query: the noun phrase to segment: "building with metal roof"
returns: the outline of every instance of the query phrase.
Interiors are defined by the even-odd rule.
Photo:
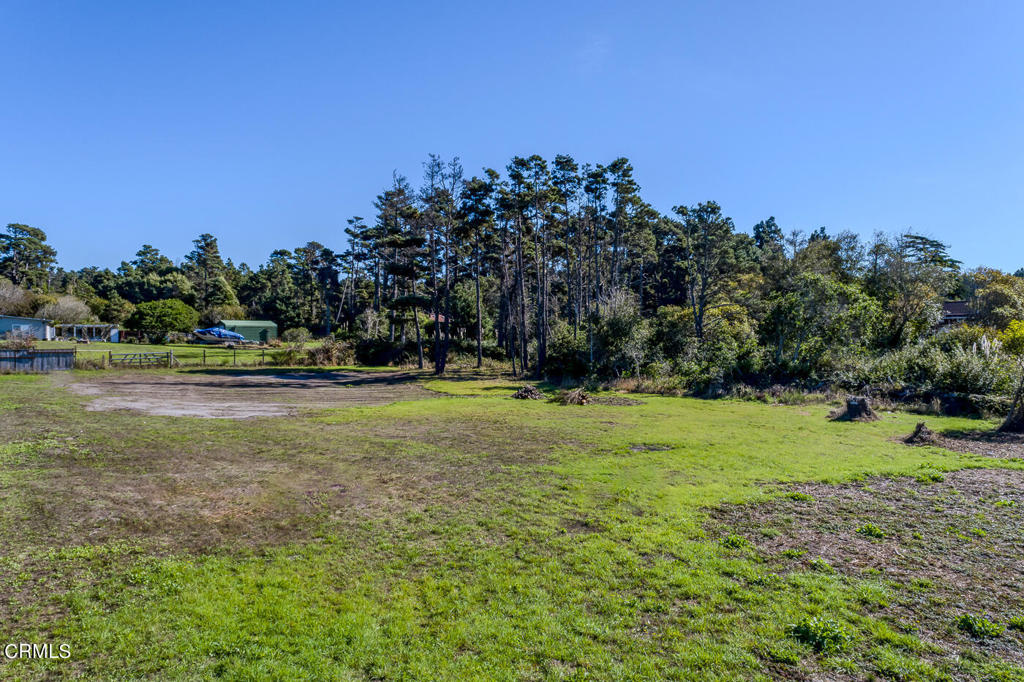
[[[220,320],[216,326],[227,330],[241,334],[248,341],[266,343],[276,339],[278,335],[277,324],[271,321],[247,320]]]

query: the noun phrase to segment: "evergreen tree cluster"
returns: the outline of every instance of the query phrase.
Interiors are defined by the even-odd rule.
[[[771,216],[742,232],[715,201],[677,206],[664,215],[643,200],[630,160],[621,157],[606,164],[580,164],[567,155],[514,157],[501,172],[488,168],[468,178],[459,160],[429,156],[418,188],[397,172],[375,200],[372,218],[352,217],[339,238],[340,252],[317,242],[275,251],[256,269],[224,259],[213,234],[201,234],[179,264],[147,244],[114,271],[92,267],[70,272],[56,267],[56,255],[41,229],[12,223],[0,239],[0,312],[23,311],[60,294],[83,300],[96,319],[150,329],[167,313],[202,325],[233,318],[271,319],[283,329],[302,328],[349,339],[377,361],[403,359],[442,374],[453,355],[504,361],[517,373],[541,376],[673,376],[690,386],[716,386],[738,381],[823,380],[850,373],[879,371],[879,361],[921,344],[950,345],[933,339],[946,300],[969,300],[977,332],[957,332],[963,337],[994,338],[1024,316],[1024,268],[1013,275],[985,268],[965,272],[944,243],[919,234],[876,235],[868,241],[848,231],[784,231]]]

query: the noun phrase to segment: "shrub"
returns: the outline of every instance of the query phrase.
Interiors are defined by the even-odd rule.
[[[651,331],[648,321],[643,318],[635,297],[627,291],[619,291],[600,301],[601,314],[594,327],[595,365],[593,370],[603,376],[638,375],[650,354],[650,343]]]
[[[336,366],[353,364],[354,352],[351,346],[347,343],[329,337],[324,340],[322,344],[307,351],[307,358],[310,364],[317,366]]]
[[[551,330],[547,351],[547,367],[551,368],[551,376],[578,378],[586,376],[588,369],[589,350],[587,332],[583,329],[579,330],[574,334],[572,326],[564,322],[557,322]]]
[[[955,621],[957,628],[976,638],[992,638],[1000,636],[1004,630],[1004,626],[994,622],[983,616],[979,616],[972,614],[962,614]]]
[[[36,347],[37,340],[35,336],[31,334],[19,331],[12,331],[4,334],[2,343],[0,343],[0,347],[11,350],[30,350]]]
[[[999,352],[1000,343],[989,341],[987,337],[982,337],[981,342],[968,349],[957,347],[952,350],[941,367],[935,382],[937,388],[949,391],[976,394],[985,394],[1008,391],[1012,380],[1009,374],[1009,366],[1003,360]]]
[[[308,329],[301,327],[286,329],[281,335],[281,340],[286,343],[299,344],[303,344],[307,342],[311,339],[311,334]]]
[[[37,312],[38,317],[51,320],[57,323],[85,323],[95,321],[95,317],[88,305],[74,296],[64,295],[51,302],[40,307]]]
[[[30,314],[37,305],[36,296],[29,291],[0,276],[0,314],[18,316]]]
[[[999,334],[998,338],[1001,343],[1004,350],[1011,355],[1020,356],[1024,356],[1024,320],[1015,320],[1010,322],[1006,329]]]
[[[806,617],[789,628],[790,635],[799,641],[812,647],[819,652],[836,652],[844,650],[853,641],[853,637],[843,625],[834,619],[819,617]]]
[[[1012,617],[1008,620],[1008,627],[1012,630],[1024,632],[1024,615]]]
[[[129,329],[148,334],[156,334],[161,335],[168,332],[188,332],[193,330],[198,323],[199,314],[195,309],[176,299],[168,299],[141,303],[137,305],[134,311],[128,319],[126,325]]]
[[[355,358],[360,364],[375,366],[398,364],[408,364],[415,360],[417,351],[415,341],[410,341],[404,344],[397,342],[391,343],[387,339],[373,338],[367,338],[358,342],[355,348]],[[424,342],[424,361],[429,361],[431,354],[430,345]]]

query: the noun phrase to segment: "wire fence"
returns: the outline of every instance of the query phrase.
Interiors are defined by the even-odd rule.
[[[173,349],[161,351],[117,352],[104,349],[93,349],[79,348],[75,349],[75,366],[79,368],[149,368],[191,366],[196,367],[257,367],[275,364],[274,351],[263,348],[203,348]]]

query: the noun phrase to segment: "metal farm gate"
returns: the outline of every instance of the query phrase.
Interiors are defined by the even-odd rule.
[[[110,367],[124,367],[128,368],[133,367],[143,368],[150,367],[164,367],[171,368],[175,360],[172,351],[166,352],[158,352],[108,353],[108,362]]]
[[[18,350],[0,349],[0,372],[48,372],[74,369],[75,361],[75,349],[39,350]]]

